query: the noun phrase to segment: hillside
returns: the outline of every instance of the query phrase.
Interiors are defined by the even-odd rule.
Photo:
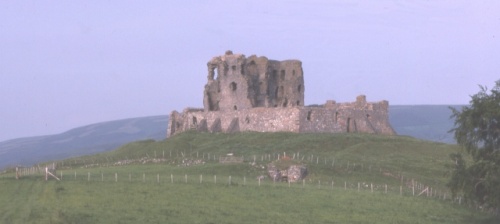
[[[151,139],[159,140],[164,138],[166,135],[167,116],[152,116],[148,117],[135,118],[99,123],[76,128],[70,130],[56,135],[41,136],[16,139],[0,142],[0,169],[10,166],[21,165],[27,166],[49,160],[54,160],[77,156],[97,153],[112,150],[124,144],[138,140]]]
[[[390,112],[389,119],[393,127],[399,135],[405,135],[427,140],[432,141],[448,143],[452,144],[456,143],[453,137],[453,133],[447,133],[454,126],[454,121],[450,119],[451,113],[449,106],[443,105],[420,105],[416,106],[410,105],[396,105],[394,106],[390,106]],[[461,106],[453,105],[452,107],[458,108]]]
[[[146,140],[127,144],[116,150],[94,155],[56,161],[59,168],[56,174],[64,180],[43,182],[43,175],[22,176],[20,180],[15,180],[13,173],[0,174],[0,181],[6,194],[0,195],[0,206],[4,208],[0,213],[0,222],[48,223],[318,223],[499,223],[497,218],[461,205],[458,198],[452,199],[445,186],[447,178],[447,165],[453,164],[447,155],[457,150],[457,146],[400,136],[385,136],[357,134],[238,133],[234,134],[187,132],[173,137],[167,141]],[[289,184],[272,182],[268,177],[258,181],[257,177],[266,175],[265,165],[285,155],[293,161],[306,165],[309,173],[303,182]],[[219,157],[229,153],[245,159],[243,163],[227,164],[219,163]],[[418,196],[424,187],[432,188],[432,193]]]

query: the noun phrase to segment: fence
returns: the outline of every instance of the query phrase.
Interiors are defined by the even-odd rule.
[[[270,153],[258,155],[236,156],[221,156],[211,153],[207,153],[193,152],[189,153],[181,152],[174,152],[175,156],[172,156],[172,151],[157,153],[155,150],[151,157],[147,152],[145,156],[134,159],[126,158],[119,159],[115,158],[107,157],[99,159],[73,159],[47,165],[53,172],[57,166],[62,169],[52,176],[63,180],[64,176],[64,172],[72,172],[67,169],[82,168],[90,168],[120,166],[124,165],[135,164],[161,163],[172,164],[179,166],[190,166],[213,162],[226,163],[242,163],[247,162],[254,165],[262,164],[276,160],[285,158],[305,163],[309,166],[317,166],[330,167],[334,171],[342,171],[347,173],[360,172],[370,172],[377,171],[381,175],[400,181],[399,186],[362,181],[358,182],[340,181],[335,183],[336,176],[331,176],[329,181],[322,179],[310,179],[299,182],[304,186],[314,185],[318,188],[341,187],[345,189],[366,190],[373,192],[383,192],[385,193],[394,192],[404,195],[421,196],[442,198],[444,200],[451,198],[449,192],[431,187],[427,184],[416,181],[415,178],[405,177],[401,171],[391,171],[381,166],[369,165],[347,161],[336,161],[335,158],[326,158],[309,154],[302,154],[299,152],[292,153],[288,152],[278,153]],[[20,178],[24,176],[33,176],[45,174],[47,179],[47,172],[45,172],[44,166],[35,166],[28,168],[16,168],[16,178]],[[98,180],[100,175],[101,182],[107,180],[109,174],[105,173],[96,174],[89,171],[85,177],[87,181],[94,181]],[[114,181],[125,179],[132,181],[138,177],[133,178],[132,173],[126,174],[113,173]],[[158,184],[161,180],[170,178],[172,183],[176,180],[173,175],[169,177],[159,173],[156,174]],[[261,176],[253,181],[256,186],[264,185],[272,181],[263,180]],[[72,180],[82,180],[81,175],[74,171]],[[252,185],[252,180],[244,177],[239,182]],[[208,179],[205,173],[205,181],[202,174],[198,174],[200,175],[199,183],[206,182]],[[146,179],[146,172],[140,177],[145,183]],[[185,182],[193,178],[186,175]],[[288,182],[289,187],[298,185]],[[272,182],[275,186],[283,183]],[[216,183],[216,175],[212,181]],[[260,165],[263,169],[265,165]],[[66,175],[72,175],[68,173]]]

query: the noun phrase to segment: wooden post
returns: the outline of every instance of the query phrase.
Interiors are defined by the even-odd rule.
[[[371,193],[373,193],[373,183],[371,183]]]
[[[88,172],[88,181],[90,181],[90,172]]]
[[[115,173],[115,182],[117,182],[118,178],[117,173]]]
[[[400,194],[402,197],[402,186],[400,184]]]
[[[303,188],[305,188],[305,178],[304,180],[303,178],[302,183]]]
[[[171,176],[171,183],[173,183],[173,174],[171,174],[170,178]]]
[[[387,184],[385,184],[385,194],[387,194]]]
[[[187,174],[185,174],[185,183],[187,183],[187,178],[188,180],[187,175]]]
[[[203,176],[201,174],[200,177],[200,185],[202,182]]]
[[[344,185],[345,190],[347,190],[347,185],[345,180]]]
[[[243,179],[244,181],[243,186],[246,186],[246,179],[245,175]]]
[[[319,179],[318,181],[318,189],[320,189],[321,184]]]
[[[131,182],[131,174],[129,172],[129,182]]]
[[[76,170],[74,173],[74,177],[75,181],[76,179],[77,174],[76,176]]]
[[[334,181],[332,179],[332,183],[331,186],[333,190],[334,187]]]
[[[157,175],[157,182],[159,185],[160,181],[160,177],[158,173]]]
[[[48,178],[48,167],[45,167],[45,179],[47,182]]]
[[[215,185],[217,180],[216,175],[214,175],[214,181]]]
[[[358,193],[360,190],[360,183],[358,181]]]
[[[261,182],[261,178],[258,178],[258,185],[260,188]]]
[[[143,173],[143,182],[145,182],[145,173]]]
[[[228,181],[229,187],[231,184],[231,176],[229,176]]]

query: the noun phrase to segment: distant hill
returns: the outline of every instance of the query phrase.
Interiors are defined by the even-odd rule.
[[[9,166],[22,165],[28,166],[34,164],[45,161],[56,160],[75,156],[92,154],[112,150],[124,144],[135,141],[147,139],[161,140],[165,138],[166,132],[168,115],[145,117],[127,119],[98,123],[72,129],[63,133],[54,135],[31,137],[21,138],[0,142],[0,170]]]
[[[45,161],[54,160],[83,155],[87,155],[112,150],[120,146],[130,142],[147,139],[161,140],[165,138],[168,120],[168,115],[156,116],[135,118],[98,123],[72,129],[64,133],[53,135],[22,138],[0,142],[0,170],[9,166],[22,165],[28,166],[34,164]],[[409,106],[389,106],[390,113],[389,118],[392,125],[396,132],[400,135],[405,135],[426,140],[447,143],[455,143],[452,134],[447,132],[453,127],[453,121],[449,119],[451,112],[446,105],[413,105]]]
[[[450,119],[451,113],[450,106],[456,108],[462,107],[457,105],[397,105],[389,107],[390,113],[389,118],[390,122],[398,135],[405,135],[421,139],[452,144],[456,143],[453,137],[453,133],[448,133],[448,131],[454,127],[454,120]]]

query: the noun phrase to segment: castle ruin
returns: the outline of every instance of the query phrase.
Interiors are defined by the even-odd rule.
[[[388,101],[382,101],[374,103],[367,102],[364,95],[358,96],[355,102],[347,103],[338,103],[329,99],[324,105],[312,106],[305,106],[304,99],[305,88],[301,61],[295,60],[276,61],[253,55],[248,58],[241,54],[234,54],[229,50],[224,55],[212,58],[207,64],[208,70],[208,80],[204,90],[203,108],[186,108],[180,113],[176,111],[171,112],[167,133],[167,137],[189,130],[194,130],[208,132],[221,132],[230,133],[247,131],[270,132],[325,133],[367,133],[391,135],[396,134],[388,120]]]

